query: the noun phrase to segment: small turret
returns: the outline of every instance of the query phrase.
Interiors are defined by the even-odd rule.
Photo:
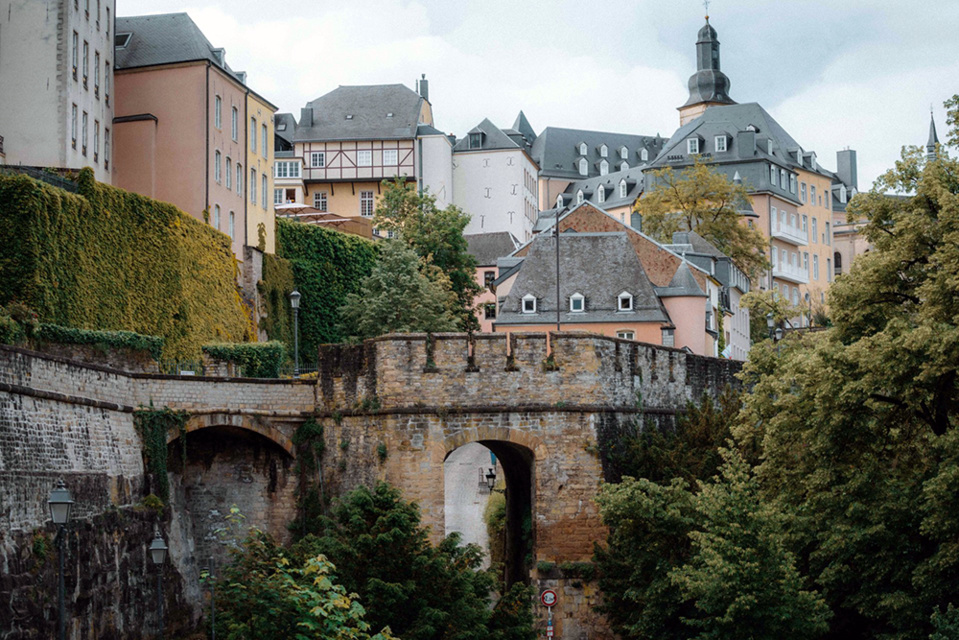
[[[929,136],[926,147],[926,155],[927,159],[931,160],[935,158],[937,145],[940,143],[936,131],[934,117],[931,108],[930,113],[930,123]]]

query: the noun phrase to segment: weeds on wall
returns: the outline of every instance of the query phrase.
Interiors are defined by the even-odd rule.
[[[286,359],[286,350],[283,343],[279,341],[271,341],[263,343],[226,343],[205,345],[201,348],[205,353],[214,358],[231,362],[241,366],[241,376],[253,378],[278,378],[281,367]]]
[[[186,466],[186,424],[190,416],[187,412],[174,410],[167,407],[155,409],[152,405],[148,408],[139,408],[134,413],[134,422],[143,443],[143,452],[146,469],[153,479],[154,487],[153,493],[164,502],[169,502],[168,457],[167,435],[171,432],[176,432],[179,438],[182,464]]]
[[[322,459],[325,449],[324,426],[311,416],[294,432],[293,443],[297,449],[297,460],[299,477],[298,490],[297,518],[288,526],[295,535],[303,536],[322,516],[325,499],[322,482]]]

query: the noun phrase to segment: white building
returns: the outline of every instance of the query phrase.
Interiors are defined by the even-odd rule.
[[[468,213],[472,218],[464,234],[478,234],[508,232],[522,242],[530,241],[539,210],[537,191],[538,167],[528,152],[534,136],[531,129],[524,133],[522,129],[530,129],[521,112],[513,129],[501,130],[486,118],[453,147],[453,203]]]
[[[113,109],[112,101],[115,0],[0,0],[0,135],[6,164],[79,169],[88,166],[92,168],[98,181],[110,183]]]

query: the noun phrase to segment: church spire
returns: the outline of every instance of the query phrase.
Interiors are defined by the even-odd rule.
[[[720,58],[720,45],[717,32],[709,22],[709,17],[707,14],[705,25],[699,30],[696,44],[697,60],[697,71],[689,78],[688,85],[690,94],[686,103],[679,108],[682,124],[700,115],[708,106],[736,104],[729,96],[730,79],[721,71]]]
[[[935,126],[935,123],[932,109],[930,109],[930,123],[929,136],[926,147],[926,155],[927,159],[933,159],[936,154],[936,148],[939,142]]]

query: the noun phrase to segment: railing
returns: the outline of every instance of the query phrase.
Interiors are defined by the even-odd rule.
[[[774,222],[772,233],[773,237],[795,245],[804,245],[808,244],[808,231],[804,231],[799,227],[788,222],[783,223],[781,219],[777,216]]]
[[[809,276],[808,271],[804,267],[798,266],[784,262],[782,265],[776,264],[773,267],[773,277],[801,284],[808,284],[809,280]]]
[[[62,177],[56,169],[18,165],[0,165],[0,174],[23,174],[73,193],[77,191],[77,183],[72,180]]]

